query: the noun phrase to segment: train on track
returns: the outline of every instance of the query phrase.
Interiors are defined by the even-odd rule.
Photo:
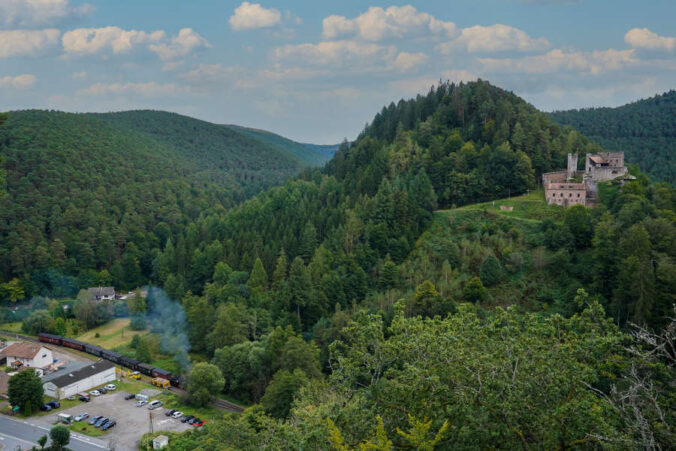
[[[39,341],[52,344],[66,347],[84,352],[99,357],[154,378],[162,378],[168,380],[172,386],[181,388],[185,385],[183,378],[168,371],[120,354],[114,351],[108,350],[95,345],[72,339],[45,333],[40,333],[38,336]]]

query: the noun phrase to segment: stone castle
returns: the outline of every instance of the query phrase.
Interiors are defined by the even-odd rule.
[[[631,177],[624,165],[624,152],[604,152],[593,154],[586,154],[585,171],[578,171],[578,154],[568,153],[568,159],[567,170],[542,174],[542,181],[545,192],[545,196],[547,204],[555,204],[565,206],[580,205],[592,207],[598,202],[598,187],[597,183],[622,178]]]

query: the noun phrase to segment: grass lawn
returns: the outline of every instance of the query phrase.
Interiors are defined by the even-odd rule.
[[[0,325],[0,329],[6,331],[14,333],[19,333],[23,334],[22,329],[21,331],[22,326],[22,322],[8,322]]]
[[[98,437],[107,434],[108,431],[101,431],[100,429],[88,424],[89,418],[85,421],[81,422],[75,422],[67,428],[72,432],[76,432],[79,433],[84,434],[91,437]]]
[[[108,349],[113,349],[122,346],[128,345],[131,341],[133,336],[145,333],[145,331],[133,331],[129,328],[130,318],[117,318],[99,327],[92,329],[77,337],[76,339],[89,343]]]

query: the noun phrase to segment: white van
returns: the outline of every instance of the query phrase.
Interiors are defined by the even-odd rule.
[[[148,408],[149,410],[153,410],[157,408],[162,406],[164,404],[160,401],[158,400],[154,400],[148,404]]]
[[[65,413],[59,413],[58,416],[59,421],[63,422],[62,423],[70,425],[73,421],[73,419],[72,415]]]

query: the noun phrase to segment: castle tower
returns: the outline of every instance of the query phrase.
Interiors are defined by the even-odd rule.
[[[578,157],[577,153],[573,154],[574,153],[568,153],[567,175],[568,179],[574,178],[577,168]]]

